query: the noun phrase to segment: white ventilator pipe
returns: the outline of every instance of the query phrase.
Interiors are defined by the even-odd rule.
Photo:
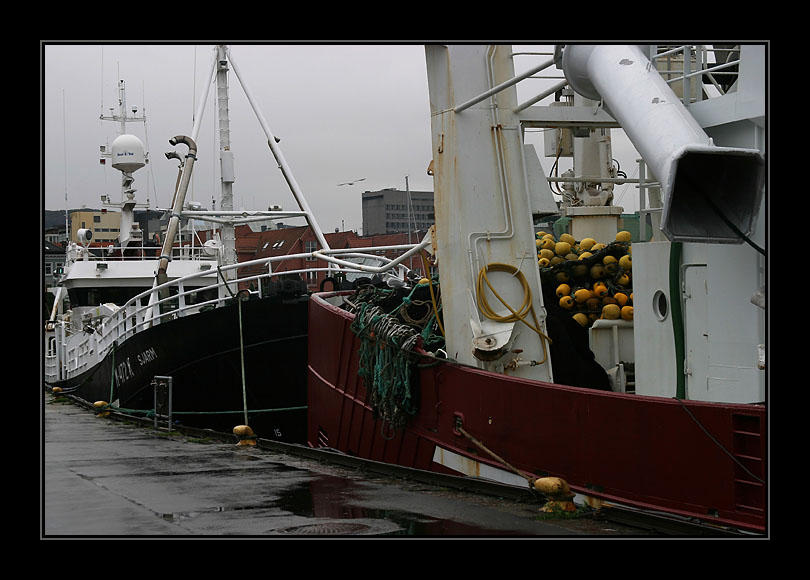
[[[180,183],[175,193],[174,204],[171,211],[171,215],[163,245],[156,275],[156,284],[160,285],[168,281],[167,273],[168,263],[171,259],[172,246],[178,229],[180,215],[196,158],[197,147],[194,141],[189,137],[180,135],[169,140],[170,144],[176,145],[181,143],[187,145],[188,149]]]
[[[670,240],[727,243],[741,243],[744,236],[751,235],[762,198],[764,179],[764,160],[758,149],[716,147],[639,47],[634,45],[565,45],[561,62],[571,89],[591,100],[602,100],[607,111],[617,120],[660,183],[663,196],[661,228]]]

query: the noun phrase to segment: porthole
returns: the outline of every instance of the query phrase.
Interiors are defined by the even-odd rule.
[[[664,321],[668,315],[668,303],[667,298],[664,292],[659,290],[654,293],[652,304],[654,312],[659,321]]]

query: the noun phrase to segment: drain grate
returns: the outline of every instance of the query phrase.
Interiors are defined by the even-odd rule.
[[[294,526],[273,531],[275,533],[289,535],[347,535],[368,533],[373,527],[366,524],[351,522],[323,522],[317,523]]]

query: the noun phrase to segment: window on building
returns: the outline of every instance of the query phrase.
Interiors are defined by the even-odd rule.
[[[310,241],[305,241],[304,246],[304,251],[307,253],[315,251],[318,249],[318,245],[316,241],[312,240]],[[313,256],[308,256],[305,261],[314,261],[316,260]]]
[[[94,223],[100,223],[101,221],[101,216],[95,215],[97,216],[93,216],[93,219]]]

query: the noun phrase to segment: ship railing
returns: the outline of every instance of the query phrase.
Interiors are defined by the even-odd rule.
[[[717,90],[717,97],[726,94],[733,85],[739,75],[740,53],[740,45],[679,45],[671,48],[659,45],[655,49],[657,53],[650,55],[650,60],[654,62],[659,73],[681,99],[684,105],[713,97],[705,87],[704,78]]]
[[[739,70],[741,50],[739,45],[681,45],[673,47],[665,45],[651,45],[647,54],[661,76],[681,99],[685,105],[697,101],[724,95],[732,89],[739,74]],[[514,112],[519,113],[568,86],[566,77],[556,75],[536,76],[536,74],[559,63],[559,44],[553,53],[537,52],[513,52],[511,56],[522,55],[544,55],[553,54],[554,58],[548,60],[511,79],[504,82],[454,108],[457,113],[508,87],[516,84],[528,78],[536,79],[541,78],[559,81],[515,107]],[[710,84],[719,93],[715,95],[705,88]]]
[[[98,336],[94,333],[79,332],[71,334],[69,341],[67,338],[69,334],[65,333],[65,340],[63,344],[64,356],[63,360],[68,361],[68,366],[64,369],[66,377],[78,375],[92,367],[97,359],[98,348],[97,348]]]
[[[90,369],[101,359],[100,354],[102,344],[101,335],[97,328],[89,325],[78,328],[73,327],[75,321],[55,320],[46,324],[44,366],[43,370],[46,382],[58,381],[78,375]]]
[[[119,310],[104,321],[100,328],[97,351],[102,358],[113,345],[157,324],[180,317],[198,313],[205,307],[218,307],[230,303],[240,286],[246,288],[255,282],[255,289],[248,289],[249,295],[263,296],[263,283],[269,283],[273,277],[321,272],[351,274],[382,274],[395,272],[392,276],[402,279],[409,270],[404,264],[405,260],[416,255],[430,244],[431,239],[427,238],[418,244],[336,249],[323,249],[317,251],[256,259],[217,268],[217,282],[202,286],[196,285],[207,272],[193,273],[154,287],[137,295],[124,304]],[[273,265],[280,262],[309,258],[325,261],[330,265],[288,270],[273,270]],[[251,273],[228,280],[228,272],[251,268]],[[352,258],[379,262],[378,266],[348,261]],[[393,252],[404,252],[394,259],[373,252]],[[200,300],[188,299],[193,295],[197,298],[215,293],[216,297]],[[255,269],[265,267],[269,271],[255,273]]]
[[[88,260],[101,261],[129,261],[158,260],[162,248],[147,246],[100,246],[88,248]],[[218,246],[200,246],[192,244],[176,245],[172,248],[171,255],[173,260],[188,260],[211,261],[216,260],[216,256],[222,249]],[[136,255],[119,255],[128,252]],[[112,255],[117,252],[121,253],[117,255]]]
[[[46,380],[54,381],[59,379],[59,372],[60,368],[58,350],[60,343],[56,336],[57,328],[55,324],[50,327],[51,333],[46,333],[46,337],[45,352],[43,370]]]

